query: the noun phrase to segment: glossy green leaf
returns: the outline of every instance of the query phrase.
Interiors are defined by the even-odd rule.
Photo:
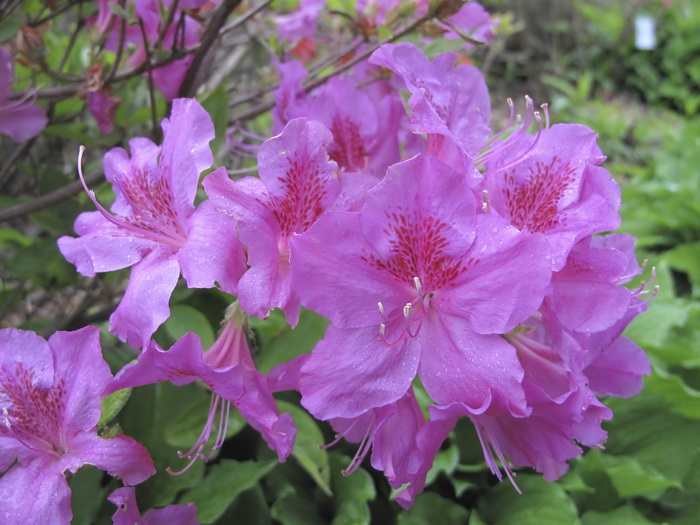
[[[189,405],[174,419],[165,427],[164,432],[165,440],[171,445],[186,450],[190,448],[199,437],[206,423],[210,407],[211,400],[210,395]],[[246,422],[235,407],[231,407],[226,434],[227,438],[232,437],[239,432],[246,426]],[[216,436],[216,426],[210,438],[210,444],[212,444]]]
[[[361,525],[370,523],[370,511],[367,503],[375,497],[376,492],[372,477],[360,467],[350,475],[346,476],[341,473],[350,464],[350,459],[334,453],[330,454],[332,489],[335,499],[335,515],[331,525]]]
[[[194,503],[197,507],[199,520],[205,524],[213,522],[223,515],[227,508],[235,499],[238,495],[252,488],[271,470],[276,466],[276,461],[253,462],[255,461],[241,462],[229,459],[224,459],[209,468],[201,483],[187,491],[182,495],[179,501],[184,504],[190,502]]]
[[[131,389],[129,388],[117,391],[102,399],[102,407],[101,416],[98,424],[98,428],[101,428],[112,420],[122,409],[126,404],[131,394]]]
[[[591,511],[584,513],[581,517],[581,521],[582,525],[650,525],[655,523],[646,519],[644,515],[632,507],[628,506],[623,506],[608,512]]]
[[[293,451],[293,455],[302,467],[326,494],[331,495],[330,482],[330,464],[327,450],[319,447],[324,444],[324,437],[316,422],[305,410],[290,403],[279,401],[278,406],[280,413],[289,412],[298,431]]]
[[[215,340],[215,336],[213,328],[205,316],[198,310],[190,306],[183,304],[171,305],[171,314],[164,324],[165,329],[174,340],[178,340],[188,332],[193,332],[199,336],[204,350],[212,346]]]
[[[521,496],[507,480],[501,483],[488,492],[480,502],[478,508],[479,517],[486,523],[492,525],[541,525],[546,524],[569,525],[576,525],[580,523],[577,516],[577,509],[574,503],[560,486],[555,483],[548,483],[539,475],[519,474],[515,480],[522,492]]]
[[[463,507],[453,501],[444,498],[433,492],[425,492],[417,496],[413,507],[410,510],[401,512],[398,516],[397,525],[434,525],[438,518],[440,525],[462,525],[466,523],[470,513]]]

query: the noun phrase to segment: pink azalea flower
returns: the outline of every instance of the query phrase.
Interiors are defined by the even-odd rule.
[[[147,451],[133,439],[122,435],[109,439],[103,439],[97,435],[97,425],[101,412],[101,401],[106,387],[112,378],[108,365],[103,361],[99,341],[99,330],[93,326],[73,332],[57,332],[46,341],[32,332],[10,329],[0,330],[0,472],[6,471],[0,480],[0,522],[5,523],[68,523],[71,518],[70,492],[64,472],[76,473],[85,463],[93,465],[131,485],[138,484],[156,472]]]
[[[301,0],[300,4],[298,9],[288,14],[274,16],[274,20],[281,39],[284,40],[296,40],[313,35],[316,32],[317,20],[321,12],[326,4],[326,0]]]
[[[442,37],[448,39],[463,38],[452,28],[457,28],[461,33],[474,39],[484,43],[489,43],[495,36],[492,28],[498,24],[500,20],[493,20],[483,6],[477,2],[467,2],[462,6],[458,12],[446,18],[446,23],[440,23],[447,30]],[[475,45],[470,42],[465,42],[465,48],[470,49]]]
[[[91,91],[86,94],[87,107],[95,120],[100,130],[104,134],[108,134],[112,132],[114,128],[114,117],[118,106],[120,102],[119,98],[112,97],[105,93],[100,91]]]
[[[12,56],[8,50],[0,47],[0,133],[8,135],[16,142],[21,142],[31,139],[40,133],[48,123],[48,119],[43,109],[34,102],[10,98],[14,72],[14,66]]]
[[[162,350],[153,340],[138,359],[138,363],[128,365],[118,373],[108,388],[109,393],[122,389],[168,380],[179,386],[200,379],[213,390],[212,400],[206,426],[190,451],[180,456],[191,460],[182,472],[198,459],[208,460],[222,444],[225,438],[231,404],[239,410],[248,423],[260,433],[271,448],[277,452],[280,461],[284,461],[292,451],[296,432],[291,416],[287,413],[280,415],[265,377],[255,367],[246,339],[247,319],[240,309],[236,302],[227,311],[221,332],[212,348],[203,353],[200,339],[193,333],[186,334],[167,351]],[[209,454],[203,453],[214,428],[218,412],[219,426],[215,442]]]
[[[408,43],[382,45],[370,58],[369,63],[391,69],[402,79],[411,95],[408,104],[413,113],[410,120],[412,132],[419,134],[428,133],[428,153],[441,158],[441,151],[448,146],[444,142],[453,144],[466,154],[474,156],[482,149],[491,133],[489,128],[490,112],[490,102],[487,88],[481,72],[473,66],[460,65],[454,69],[456,53],[439,54],[432,62],[416,47]],[[461,161],[448,163],[456,167],[462,165]]]
[[[128,287],[121,303],[111,317],[111,331],[135,347],[145,347],[156,328],[169,317],[169,298],[181,273],[191,288],[209,288],[218,282],[222,290],[231,293],[235,292],[237,280],[244,268],[242,249],[236,237],[235,225],[230,219],[217,212],[208,200],[195,207],[194,203],[200,173],[211,165],[213,157],[208,144],[214,137],[213,123],[205,110],[193,99],[176,99],[173,105],[171,120],[163,120],[164,139],[162,148],[144,137],[130,140],[131,157],[121,148],[112,149],[104,157],[105,175],[112,184],[116,195],[111,214],[104,209],[89,192],[99,211],[80,214],[74,227],[79,238],[63,237],[57,242],[62,254],[84,275],[92,276],[97,272],[105,272],[133,266]],[[217,172],[226,174],[221,167]]]
[[[331,139],[330,132],[320,123],[301,118],[290,121],[281,134],[266,141],[259,147],[258,160],[259,178],[249,177],[233,182],[223,171],[213,173],[203,180],[207,193],[217,209],[236,218],[240,239],[247,249],[249,267],[238,283],[238,297],[243,309],[250,314],[263,318],[267,316],[270,308],[283,308],[290,324],[295,325],[299,314],[299,300],[290,280],[291,268],[294,264],[290,257],[289,240],[296,235],[305,231],[328,209],[339,200],[345,202],[347,195],[341,192],[341,185],[335,177],[336,163],[329,160],[326,149]]]
[[[597,135],[586,126],[570,124],[557,124],[533,136],[527,136],[520,132],[502,143],[494,143],[491,151],[484,155],[486,172],[484,188],[487,192],[491,210],[508,219],[517,228],[544,234],[551,246],[553,270],[561,270],[573,245],[578,241],[593,234],[616,229],[620,223],[619,209],[621,200],[619,187],[607,170],[599,166],[604,159],[596,143]]]
[[[403,488],[394,498],[406,510],[413,505],[415,496],[425,488],[427,474],[442,443],[454,426],[454,421],[426,421],[411,387],[403,397],[388,405],[377,408],[353,419],[334,419],[329,422],[338,433],[338,439],[344,438],[350,442],[360,442],[360,448],[347,469],[342,473],[349,475],[357,469],[370,450],[372,450],[371,463],[376,470],[383,471],[393,489]]]
[[[199,520],[197,518],[197,508],[191,503],[184,505],[172,505],[159,509],[151,509],[142,517],[136,502],[135,491],[134,487],[122,487],[112,492],[107,499],[118,507],[112,519],[114,525],[199,525]]]
[[[360,212],[329,212],[305,233],[290,239],[291,257],[295,264],[292,281],[303,305],[330,319],[333,323],[301,369],[300,389],[304,406],[319,419],[354,418],[374,408],[389,404],[401,398],[418,374],[431,397],[442,405],[458,401],[476,410],[502,410],[522,416],[528,413],[521,384],[523,373],[514,349],[499,336],[529,317],[540,305],[551,276],[546,244],[541,238],[517,230],[498,217],[477,213],[480,206],[465,177],[434,158],[420,156],[391,167],[384,180],[370,191]]]

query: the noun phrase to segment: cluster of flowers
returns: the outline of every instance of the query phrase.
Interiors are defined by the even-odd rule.
[[[183,51],[199,42],[202,30],[199,16],[213,7],[219,0],[128,0],[122,6],[122,10],[130,14],[130,22],[125,18],[116,14],[113,8],[114,3],[108,0],[97,0],[98,13],[89,21],[101,37],[106,38],[105,47],[109,51],[121,54],[125,48],[130,51],[124,65],[134,68],[141,65],[147,60],[149,53],[160,48],[167,51]],[[102,69],[97,65],[91,69],[89,87],[86,94],[87,107],[103,133],[108,134],[113,130],[115,113],[120,100],[110,94],[109,86],[105,86],[101,77]],[[187,54],[183,57],[156,68],[150,72],[154,85],[163,95],[167,101],[171,101],[177,96],[185,76],[193,60],[193,54]],[[164,19],[161,8],[166,9],[169,15]]]
[[[524,117],[513,114],[501,133],[491,134],[489,93],[480,71],[468,65],[454,66],[455,54],[438,55],[432,62],[413,44],[383,45],[365,64],[307,94],[302,86],[304,71],[299,63],[282,64],[273,118],[276,135],[258,146],[258,176],[232,180],[221,166],[201,182],[208,198],[195,206],[200,174],[212,166],[213,123],[194,99],[174,99],[170,119],[163,120],[163,145],[139,137],[104,155],[104,169],[117,197],[108,212],[86,187],[98,211],[80,214],[74,227],[78,236],[59,239],[60,252],[85,276],[132,267],[126,294],[110,319],[110,330],[143,353],[112,378],[99,353],[96,328],[54,335],[48,342],[19,330],[4,331],[0,399],[5,425],[0,427],[2,468],[18,461],[0,481],[4,501],[12,501],[12,491],[39,479],[53,499],[37,501],[31,511],[71,516],[63,473],[88,462],[120,476],[127,485],[137,484],[154,471],[145,449],[127,437],[96,438],[100,398],[119,389],[167,380],[179,385],[200,379],[214,390],[209,417],[199,439],[185,456],[191,462],[210,456],[204,451],[219,419],[214,449],[222,444],[231,403],[284,461],[292,451],[297,430],[289,414],[279,414],[271,393],[289,388],[300,391],[304,407],[317,419],[329,421],[340,437],[362,444],[346,472],[350,474],[371,451],[371,465],[385,474],[401,505],[408,508],[421,490],[438,449],[461,416],[471,419],[478,433],[488,465],[499,479],[513,467],[530,466],[552,481],[567,471],[566,461],[606,440],[600,423],[612,414],[595,396],[637,394],[650,364],[641,349],[620,334],[633,318],[645,310],[646,283],[634,290],[621,286],[643,271],[634,258],[634,239],[624,234],[604,234],[619,227],[620,190],[602,164],[595,133],[581,124],[548,125],[527,98]],[[263,318],[278,307],[295,327],[302,306],[330,319],[330,325],[313,352],[276,367],[266,377],[257,370],[246,341],[247,314]],[[197,334],[189,333],[165,351],[151,337],[169,315],[169,299],[181,275],[190,288],[218,288],[238,297],[227,312],[217,342],[204,352]],[[413,390],[423,388],[433,402],[427,420]],[[401,96],[409,93],[407,113]],[[27,512],[13,507],[0,512]]]
[[[463,39],[466,50],[473,46],[472,42],[489,43],[494,37],[493,28],[499,21],[492,18],[479,2],[457,2],[447,1],[441,5],[444,14],[429,31],[432,37],[439,36],[446,39]],[[276,16],[274,20],[276,24],[280,38],[295,45],[289,53],[303,61],[316,55],[317,42],[323,39],[319,37],[319,19],[326,8],[327,0],[301,0],[298,8],[290,13]],[[375,32],[379,27],[390,24],[405,16],[407,11],[412,11],[415,17],[423,17],[434,8],[428,0],[358,0],[355,5],[358,28],[366,35]]]

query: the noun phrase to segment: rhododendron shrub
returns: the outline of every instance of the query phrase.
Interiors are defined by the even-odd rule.
[[[83,174],[81,147],[77,167],[89,210],[73,214],[75,235],[60,235],[56,248],[88,283],[101,282],[113,306],[103,318],[113,376],[103,358],[96,326],[54,333],[49,339],[13,328],[0,331],[0,497],[4,523],[71,520],[69,478],[89,464],[121,479],[100,486],[114,523],[192,523],[217,521],[240,491],[266,505],[259,481],[281,461],[306,473],[325,495],[344,492],[328,465],[345,461],[342,475],[362,480],[362,465],[383,473],[399,506],[409,510],[440,470],[432,468],[445,449],[471,431],[470,447],[496,479],[508,478],[519,493],[517,473],[533,469],[547,482],[559,479],[586,448],[603,449],[608,434],[602,423],[614,417],[603,396],[631,397],[639,392],[651,365],[643,349],[622,334],[656,291],[646,282],[630,285],[646,269],[635,257],[635,238],[615,231],[620,225],[621,188],[607,169],[595,130],[576,123],[551,124],[547,106],[506,102],[511,117],[494,132],[488,83],[479,69],[457,58],[492,39],[497,23],[478,3],[366,1],[344,17],[358,24],[330,75],[319,77],[323,62],[311,68],[294,58],[300,41],[311,42],[320,53],[339,53],[323,30],[339,25],[323,1],[309,1],[259,22],[279,32],[269,45],[279,47],[268,68],[278,85],[267,87],[270,114],[247,129],[243,119],[229,127],[226,88],[195,98],[183,96],[205,72],[207,46],[248,20],[245,15],[224,26],[237,1],[130,1],[97,3],[87,25],[115,70],[93,63],[81,93],[102,134],[118,133],[120,99],[110,86],[122,58],[134,82],[147,75],[153,137],[131,134],[90,155],[103,158],[97,173]],[[0,125],[16,141],[38,134],[46,117],[32,101],[10,99],[10,52],[0,48],[0,112],[13,113],[22,122]],[[296,490],[280,475],[270,477],[269,490],[277,492],[272,515],[281,521]],[[431,30],[413,42],[384,43],[387,30],[397,39],[415,28],[400,25],[406,11]],[[115,416],[132,392],[119,421],[154,450],[155,464],[144,447],[105,422]],[[463,39],[459,52],[425,54],[425,43]],[[262,445],[240,449],[240,434]],[[40,497],[23,502],[34,486]],[[100,191],[97,174],[112,187]]]

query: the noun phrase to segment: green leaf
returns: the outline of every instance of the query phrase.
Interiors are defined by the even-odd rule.
[[[223,85],[220,85],[202,101],[202,105],[212,118],[215,130],[215,138],[211,143],[211,148],[215,155],[218,153],[226,138],[226,131],[228,126],[229,108],[229,99],[227,91]]]
[[[102,485],[103,473],[101,470],[87,464],[68,480],[71,491],[71,505],[73,516],[71,523],[73,525],[89,525],[94,523],[101,507],[105,501],[107,494],[107,489],[112,490],[117,487],[105,486]]]
[[[277,462],[273,460],[261,462],[240,462],[228,459],[223,459],[218,463],[211,466],[202,481],[195,487],[184,493],[179,500],[182,505],[191,502],[197,506],[199,520],[204,524],[213,522],[223,515],[228,507],[238,495],[252,488],[269,472],[276,466]]]
[[[0,23],[0,44],[4,43],[16,36],[24,22],[23,21],[21,16],[18,13],[14,13],[4,19]]]
[[[645,516],[632,507],[624,506],[608,512],[588,511],[581,516],[581,521],[582,525],[642,525],[653,524],[654,522],[647,520]]]
[[[271,338],[261,334],[260,343],[261,351],[256,362],[258,368],[262,373],[266,373],[278,364],[288,361],[300,355],[311,352],[315,345],[324,335],[328,321],[314,312],[302,309],[299,322],[296,328],[292,329],[286,323],[280,324],[272,314],[268,320],[272,321],[275,332]],[[259,328],[261,321],[255,321],[254,325],[260,334]],[[267,323],[267,320],[261,323]]]
[[[441,525],[461,525],[467,522],[469,515],[467,510],[453,501],[444,498],[433,492],[426,492],[421,494],[416,498],[414,506],[410,510],[401,512],[398,516],[398,525],[435,525],[437,516]]]
[[[131,394],[131,388],[127,388],[115,392],[102,399],[102,407],[101,416],[98,424],[98,428],[101,428],[112,420],[122,409],[126,404]]]
[[[547,482],[539,475],[519,474],[516,479],[518,485],[522,491],[522,495],[518,494],[514,487],[508,482],[501,483],[488,492],[479,503],[478,510],[480,518],[486,523],[496,525],[541,525],[545,524],[568,525],[579,524],[576,507],[574,503],[559,485]]]
[[[170,316],[164,325],[165,329],[174,340],[178,340],[188,332],[193,332],[200,337],[204,349],[211,347],[215,340],[215,335],[210,323],[204,315],[198,310],[190,306],[182,304],[171,305],[171,312]]]
[[[680,483],[688,472],[689,466],[688,458],[700,449],[698,438],[700,434],[700,421],[687,419],[670,411],[667,402],[643,391],[640,395],[630,399],[609,399],[607,403],[616,415],[608,424],[609,436],[606,446],[606,451],[615,455],[633,456],[643,464],[650,465],[667,478]],[[680,450],[684,453],[673,453]]]
[[[654,367],[652,375],[645,380],[645,391],[655,395],[665,400],[670,403],[670,409],[676,413],[691,419],[700,419],[700,392],[686,385],[682,379],[677,375],[668,373],[660,367]]]
[[[426,486],[430,485],[440,473],[444,473],[450,476],[455,470],[459,463],[460,456],[459,449],[455,444],[451,444],[448,448],[438,451],[432,466],[426,477]]]
[[[191,404],[185,409],[165,427],[164,432],[165,440],[171,445],[175,447],[189,449],[196,441],[199,437],[206,423],[208,417],[211,400],[208,396]],[[230,438],[242,430],[247,425],[239,411],[232,407],[229,416],[228,424],[226,432],[226,438]],[[215,431],[210,438],[211,443],[216,438]]]
[[[328,522],[319,514],[319,507],[317,503],[309,498],[293,493],[288,493],[276,500],[271,509],[271,514],[273,518],[279,521],[284,525],[324,525]]]
[[[688,275],[690,281],[693,286],[693,294],[700,297],[700,264],[697,263],[700,261],[700,242],[682,244],[670,250],[664,254],[664,259],[671,267],[684,272]]]
[[[305,410],[290,403],[279,401],[278,406],[281,413],[286,412],[290,413],[298,430],[293,451],[293,455],[302,467],[314,480],[317,484],[326,494],[331,495],[330,482],[330,465],[327,450],[318,446],[324,444],[324,437],[316,422]]]
[[[373,499],[376,494],[375,487],[371,477],[364,469],[358,468],[355,472],[348,476],[343,475],[342,472],[350,462],[349,458],[335,454],[330,454],[331,468],[332,491],[335,496],[335,515],[331,525],[361,525],[370,523],[370,511],[367,502]]]
[[[10,229],[6,229],[2,228],[4,229],[0,229],[0,248],[3,248],[14,245],[18,245],[25,248],[31,245],[34,241],[34,239],[30,237],[27,237],[14,230]]]
[[[643,464],[634,457],[626,456],[615,456],[603,454],[601,458],[606,471],[619,497],[624,498],[643,496],[653,500],[658,499],[666,489],[672,487],[681,488],[681,484],[667,478],[652,466]]]

